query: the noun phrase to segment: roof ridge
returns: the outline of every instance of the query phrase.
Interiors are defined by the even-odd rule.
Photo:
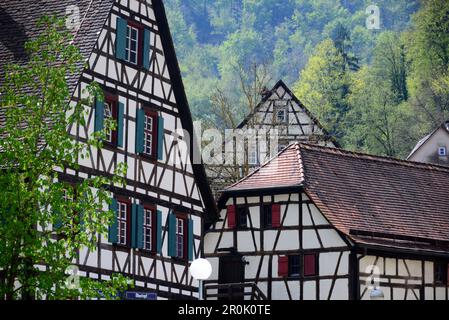
[[[296,149],[298,161],[300,178],[300,183],[304,183],[305,181],[305,174],[304,163],[302,157],[300,145],[299,143],[294,144],[294,145]]]
[[[311,150],[318,149],[325,152],[345,156],[366,160],[371,161],[389,163],[403,166],[429,170],[449,172],[449,167],[433,164],[426,163],[416,162],[385,156],[381,156],[360,152],[352,151],[341,149],[316,145],[313,145],[305,143],[297,142],[300,148]]]

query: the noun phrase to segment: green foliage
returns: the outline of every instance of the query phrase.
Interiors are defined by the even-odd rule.
[[[305,68],[318,45],[327,39],[332,38],[338,28],[343,27],[351,38],[344,41],[345,50],[342,54],[348,62],[357,58],[359,65],[371,63],[376,40],[380,33],[366,28],[366,8],[373,3],[369,1],[288,0],[284,1],[264,0],[167,0],[166,4],[172,33],[183,73],[183,79],[194,118],[217,121],[212,114],[214,106],[212,98],[219,90],[232,93],[234,102],[238,103],[244,100],[243,95],[235,90],[235,84],[240,81],[235,68],[251,70],[253,65],[263,64],[270,67],[272,82],[282,79],[288,84],[294,84],[298,79],[298,74]],[[381,10],[383,31],[390,30],[401,31],[409,25],[410,17],[418,8],[418,1],[400,0],[394,2],[381,0],[377,2]]]
[[[43,30],[36,38],[26,44],[29,60],[26,65],[12,65],[7,68],[0,106],[5,114],[6,123],[0,129],[0,161],[2,165],[0,179],[0,267],[3,273],[4,281],[0,283],[0,297],[8,299],[26,299],[34,297],[40,299],[115,298],[117,291],[128,286],[123,276],[114,276],[111,281],[101,282],[85,278],[80,279],[80,289],[72,289],[66,286],[67,275],[66,270],[75,260],[81,248],[96,249],[99,235],[105,235],[113,213],[106,209],[111,195],[106,189],[111,185],[122,185],[127,166],[119,165],[113,178],[94,177],[71,184],[62,181],[59,174],[68,168],[78,170],[78,159],[89,157],[88,148],[101,146],[101,139],[105,137],[106,131],[97,134],[85,143],[79,143],[69,134],[69,128],[86,125],[88,106],[93,105],[93,97],[102,95],[97,85],[88,86],[83,93],[87,98],[77,103],[70,102],[71,94],[66,79],[83,66],[83,59],[78,49],[71,44],[72,36],[65,28],[65,21],[54,18],[43,17],[38,24],[38,30]],[[113,129],[113,123],[107,122],[105,130]]]
[[[245,94],[235,85],[241,82],[243,70],[248,73],[244,78],[251,78],[252,66],[263,64],[270,70],[272,81],[282,78],[286,83],[295,84],[295,91],[304,103],[340,142],[346,148],[384,155],[406,157],[417,141],[449,117],[449,2],[444,0],[428,0],[424,1],[396,0],[363,1],[349,0],[336,1],[318,0],[257,1],[253,0],[185,0],[168,0],[169,10],[177,14],[170,20],[175,38],[184,36],[191,41],[186,45],[186,39],[175,40],[184,74],[184,79],[194,116],[222,126],[227,124],[214,110],[225,101],[235,123],[247,113]],[[381,30],[369,30],[366,26],[366,8],[375,3],[380,9]]]
[[[295,87],[294,91],[297,96],[316,116],[335,137],[341,137],[343,134],[343,120],[348,108],[347,103],[348,88],[350,79],[346,66],[346,62],[342,54],[335,47],[333,41],[328,39],[317,46],[315,55],[311,57],[306,67],[301,73],[300,80]]]
[[[419,120],[425,124],[424,129],[428,131],[432,127],[439,125],[449,118],[449,88],[443,85],[449,74],[449,2],[442,0],[428,0],[420,11],[413,17],[413,28],[405,36],[407,39],[409,53],[408,58],[411,63],[411,72],[408,82],[409,89],[412,96],[411,102],[419,117]]]

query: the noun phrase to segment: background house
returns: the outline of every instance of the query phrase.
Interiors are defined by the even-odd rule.
[[[254,170],[294,142],[300,142],[332,147],[339,147],[338,143],[326,130],[319,121],[297,98],[282,80],[279,80],[272,89],[263,92],[263,97],[252,112],[237,126],[236,130],[247,134],[243,152],[235,150],[236,158],[240,157],[242,162],[229,166],[220,164],[212,165],[207,165],[207,172],[211,187],[216,196],[227,186],[236,182]],[[272,143],[271,129],[277,131],[276,142]]]
[[[415,147],[410,155],[407,160],[419,162],[431,163],[439,165],[449,165],[449,156],[448,152],[449,148],[449,120],[437,128],[430,134],[423,138]]]

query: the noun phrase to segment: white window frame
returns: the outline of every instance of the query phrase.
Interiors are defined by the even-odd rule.
[[[114,120],[113,113],[113,107],[111,103],[106,101],[104,103],[104,119],[105,121],[110,120]],[[112,143],[113,135],[113,133],[111,129],[107,129],[109,130],[106,130],[106,137],[105,141],[109,143]]]
[[[278,108],[276,111],[276,121],[279,123],[286,123],[287,121],[287,109],[285,108]],[[282,112],[283,116],[282,118],[279,117]]]
[[[176,218],[176,256],[179,258],[184,258],[184,235],[185,237],[184,230],[184,223],[185,223],[184,219],[180,218]]]
[[[438,151],[438,155],[441,157],[447,156],[447,148],[445,147],[439,147]]]
[[[258,156],[257,147],[255,146],[249,146],[248,149],[248,164],[251,165],[256,165],[259,163],[258,160]]]
[[[118,207],[117,218],[117,223],[118,233],[117,231],[118,239],[118,244],[123,245],[127,245],[127,223],[128,207],[129,205],[127,203],[118,201],[117,203]]]
[[[150,115],[146,114],[145,113],[144,122],[144,154],[148,156],[153,156],[154,152],[153,147],[153,137],[155,133],[154,130],[154,117]]]
[[[127,27],[126,42],[126,46],[125,50],[126,56],[126,61],[132,64],[137,65],[139,60],[138,58],[139,56],[139,29],[135,27],[128,25]],[[134,39],[131,37],[132,31],[136,31],[136,38]],[[131,61],[131,53],[135,53],[135,61]],[[135,51],[130,48],[132,48],[132,44],[134,41],[136,45],[136,49]]]
[[[154,214],[153,210],[148,208],[144,208],[144,222],[143,226],[144,230],[144,249],[150,251],[154,250],[153,249],[153,243],[152,238],[153,234],[152,230],[153,224],[153,214]]]

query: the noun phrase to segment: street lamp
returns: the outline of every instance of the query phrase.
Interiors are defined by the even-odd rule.
[[[370,297],[371,300],[384,300],[384,293],[379,288],[375,287],[371,292]]]
[[[189,269],[191,276],[199,282],[199,300],[203,300],[203,281],[209,279],[212,273],[212,267],[209,261],[205,259],[200,258],[192,262],[192,263]]]

